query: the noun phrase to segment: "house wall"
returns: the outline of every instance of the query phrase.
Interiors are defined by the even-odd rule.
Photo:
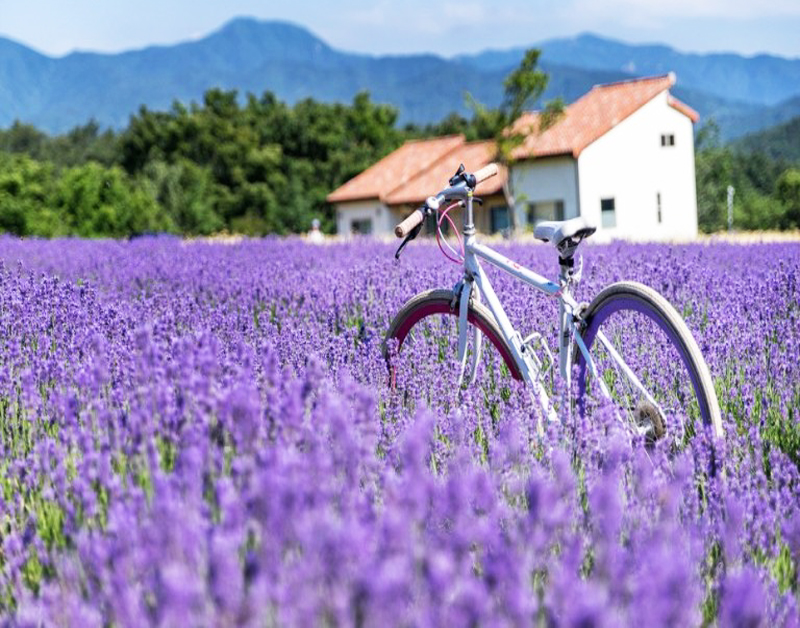
[[[511,169],[511,180],[516,201],[518,225],[520,229],[528,223],[527,208],[530,203],[551,203],[561,200],[564,204],[564,220],[579,216],[577,164],[573,157],[564,157],[552,157],[516,162]]]
[[[693,134],[693,125],[688,117],[668,105],[668,92],[663,92],[585,149],[578,158],[581,214],[591,223],[598,226],[597,239],[623,238],[639,240],[686,239],[697,236],[697,214]],[[616,227],[602,228],[601,200],[614,198]],[[675,136],[674,146],[661,146],[661,138],[663,134]],[[661,199],[661,223],[658,222],[658,195]]]
[[[391,233],[396,223],[391,211],[377,199],[367,199],[336,204],[336,214],[337,234],[346,236],[352,234],[352,225],[354,221],[365,220],[372,220],[372,235]]]

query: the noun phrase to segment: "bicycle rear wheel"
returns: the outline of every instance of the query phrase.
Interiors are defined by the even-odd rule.
[[[428,396],[430,402],[450,396],[458,390],[462,374],[462,366],[458,359],[458,326],[459,300],[452,290],[428,290],[415,296],[405,303],[392,322],[386,335],[383,350],[389,371],[390,385],[394,390],[403,389]],[[468,343],[463,377],[464,383],[481,373],[494,381],[501,377],[522,378],[509,346],[502,335],[490,311],[473,299],[468,308]]]
[[[578,399],[581,410],[585,412],[588,405],[604,396],[602,390],[604,386],[619,410],[620,418],[632,429],[644,434],[649,443],[666,437],[678,446],[697,431],[698,422],[710,428],[715,436],[722,437],[723,430],[719,406],[708,367],[693,336],[680,315],[663,297],[649,287],[633,282],[619,282],[611,285],[601,291],[584,312],[581,338],[591,357],[596,376],[592,375],[590,367],[577,345],[572,360],[578,366]]]

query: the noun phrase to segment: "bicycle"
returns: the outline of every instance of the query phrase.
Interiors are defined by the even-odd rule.
[[[453,288],[428,290],[409,299],[395,316],[384,339],[383,354],[389,369],[391,387],[396,387],[404,353],[409,353],[408,374],[413,379],[428,359],[434,362],[439,373],[445,370],[448,352],[454,351],[456,360],[452,361],[457,391],[475,381],[481,364],[482,339],[486,336],[502,358],[501,371],[527,384],[549,420],[559,420],[551,394],[555,358],[543,334],[536,331],[524,338],[513,326],[480,262],[487,262],[558,301],[558,364],[565,391],[573,391],[572,366],[577,365],[577,389],[567,407],[586,413],[592,399],[611,401],[617,418],[651,446],[670,433],[676,445],[695,433],[697,418],[719,438],[723,433],[720,409],[708,367],[695,340],[682,317],[667,300],[650,287],[634,282],[615,282],[602,289],[589,304],[576,302],[571,292],[581,279],[583,261],[576,271],[574,258],[580,244],[597,230],[580,217],[564,221],[545,221],[535,226],[534,237],[554,245],[558,252],[560,273],[555,283],[477,241],[473,215],[474,191],[479,183],[499,173],[494,163],[472,174],[465,171],[463,163],[445,189],[430,198],[395,228],[395,236],[405,238],[395,254],[398,259],[405,246],[418,235],[426,216],[436,215],[437,239],[446,257],[463,265],[463,275]],[[447,244],[450,254],[442,246],[442,226],[447,219],[460,243],[460,251]],[[459,206],[464,213],[463,240],[448,212]],[[427,342],[433,343],[429,353],[417,348]],[[545,384],[550,374],[551,391]]]

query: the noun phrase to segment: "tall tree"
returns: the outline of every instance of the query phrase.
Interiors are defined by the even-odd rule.
[[[783,205],[783,210],[784,214],[782,227],[795,229],[800,227],[800,169],[791,168],[786,170],[778,179],[776,187],[776,194],[778,199]]]
[[[504,191],[509,210],[512,232],[516,234],[519,230],[516,198],[510,166],[515,162],[514,152],[531,133],[542,133],[556,122],[563,112],[563,102],[559,99],[549,102],[537,118],[535,127],[516,124],[527,108],[532,106],[541,98],[548,84],[549,76],[537,67],[541,51],[535,49],[527,50],[519,67],[504,80],[504,100],[501,109],[501,120],[504,126],[498,130],[496,136],[498,160],[505,166],[509,174],[506,179]]]
[[[548,85],[549,77],[545,72],[538,68],[540,49],[528,49],[519,66],[507,76],[504,82],[504,96],[501,106],[497,109],[489,109],[481,105],[468,96],[475,111],[474,122],[478,128],[489,131],[497,146],[496,161],[505,167],[510,174],[510,166],[515,162],[515,151],[531,133],[541,133],[554,124],[563,113],[563,102],[559,99],[547,103],[544,109],[536,118],[536,126],[528,126],[517,123],[526,111],[540,101]],[[508,207],[511,230],[516,234],[519,228],[513,180],[509,175],[504,183],[504,193]]]

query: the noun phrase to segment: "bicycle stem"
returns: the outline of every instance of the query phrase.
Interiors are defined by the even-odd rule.
[[[465,202],[465,221],[463,234],[465,238],[475,235],[476,229],[475,231],[473,208],[473,192],[470,190],[467,195]]]

